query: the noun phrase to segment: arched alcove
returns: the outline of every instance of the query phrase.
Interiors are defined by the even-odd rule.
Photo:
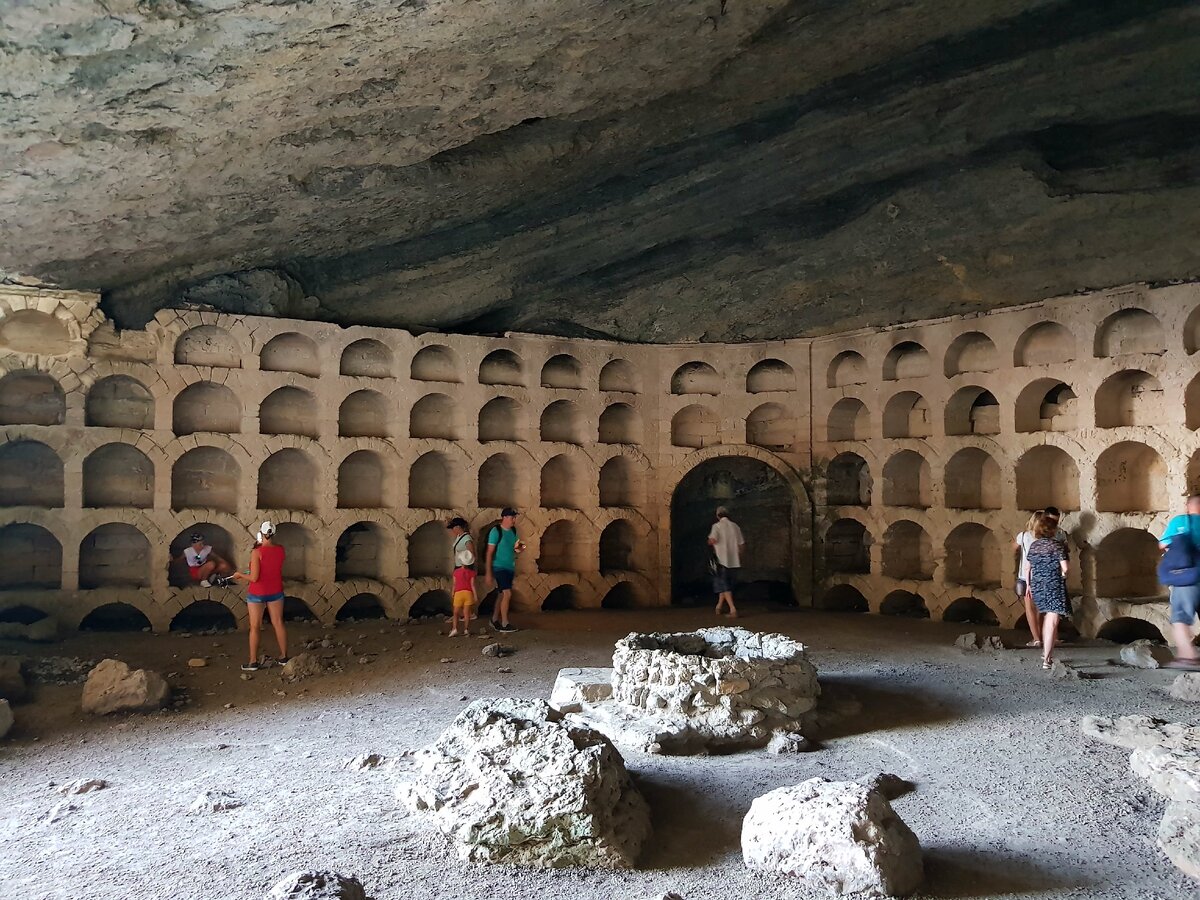
[[[411,606],[408,612],[408,617],[413,619],[450,617],[452,611],[452,602],[450,594],[444,590],[432,590],[422,593]]]
[[[551,357],[544,365],[541,372],[540,381],[542,387],[560,389],[583,389],[582,369],[578,359],[568,354],[558,354]]]
[[[424,523],[412,533],[408,540],[408,566],[410,578],[437,577],[448,577],[452,570],[450,544],[444,524],[438,521]]]
[[[1157,379],[1148,373],[1136,370],[1127,370],[1112,375],[1102,383],[1096,393],[1096,425],[1101,428],[1154,425],[1170,419],[1172,411],[1165,409],[1162,388]]]
[[[46,529],[30,523],[13,523],[0,527],[0,591],[21,590],[60,589],[62,580],[62,548],[57,538]]]
[[[172,470],[172,510],[179,510],[197,508],[209,508],[233,514],[237,513],[240,476],[240,467],[230,454],[218,448],[206,446],[195,448],[183,454],[176,462]]]
[[[431,382],[460,383],[462,367],[456,353],[448,347],[440,345],[431,345],[423,348],[414,355],[411,362],[410,375],[413,380]]]
[[[638,445],[642,443],[642,422],[636,410],[627,403],[615,403],[608,406],[602,413],[599,420],[598,434],[600,443],[611,444]]]
[[[955,453],[946,464],[944,479],[946,507],[957,509],[972,509],[985,510],[1000,509],[1002,505],[1002,488],[1000,467],[990,454],[980,448],[966,448]]]
[[[870,415],[865,404],[855,398],[843,398],[833,405],[829,413],[827,431],[827,437],[830,442],[847,441],[861,441],[868,440],[870,436]]]
[[[748,372],[746,382],[746,389],[748,393],[757,393],[795,390],[796,386],[795,373],[791,366],[781,360],[773,358],[769,358],[756,363]]]
[[[0,378],[0,426],[20,424],[46,426],[61,425],[65,417],[65,399],[61,388],[53,378],[43,373],[27,371],[17,371]]]
[[[317,402],[314,394],[300,388],[288,386],[275,390],[264,399],[259,409],[259,430],[261,434],[271,435],[278,434],[291,434],[317,438],[319,433]]]
[[[883,415],[883,438],[920,438],[930,436],[932,432],[931,419],[927,403],[920,394],[913,392],[902,392],[892,397],[887,403]]]
[[[134,526],[123,523],[109,523],[95,528],[81,541],[79,551],[79,587],[84,590],[105,587],[136,588],[148,586],[150,582],[149,562],[151,551],[148,539]]]
[[[1200,430],[1200,374],[1190,381],[1185,391],[1185,426],[1192,430]]]
[[[869,602],[858,589],[850,585],[833,585],[819,597],[815,605],[817,609],[828,612],[869,613]]]
[[[482,442],[503,441],[520,441],[524,440],[522,406],[517,400],[507,397],[496,397],[485,404],[480,411],[478,418],[478,440]]]
[[[125,428],[137,430],[150,430],[154,428],[155,401],[147,388],[134,378],[122,374],[99,379],[88,392],[85,407],[85,425],[90,426]]]
[[[587,543],[583,530],[570,520],[560,520],[550,524],[541,535],[539,555],[537,561],[538,571],[542,573],[580,573],[588,570],[588,559],[591,555],[591,550]]]
[[[383,558],[385,535],[380,526],[370,522],[358,522],[345,529],[338,538],[335,547],[335,580],[342,581],[359,578],[383,580]]]
[[[30,309],[23,309],[12,312],[0,320],[0,348],[14,353],[54,356],[68,354],[71,349],[71,334],[65,323],[50,314]]]
[[[884,536],[882,552],[883,575],[899,579],[932,580],[934,565],[931,541],[926,531],[919,524],[906,520],[895,523],[888,528]]]
[[[451,510],[458,506],[460,489],[466,473],[460,473],[456,478],[450,457],[443,453],[435,451],[421,455],[412,465],[409,478],[409,508],[418,508]]]
[[[882,373],[883,381],[894,381],[912,378],[924,377],[930,374],[931,368],[929,354],[921,344],[913,341],[902,341],[894,346],[885,357]]]
[[[61,508],[64,504],[64,466],[55,451],[43,443],[29,440],[19,440],[0,445],[0,507],[19,507]]]
[[[135,447],[121,443],[111,443],[98,448],[85,459],[83,465],[82,499],[84,508],[118,507],[149,508],[153,507],[154,483],[154,465],[148,457]]]
[[[1163,354],[1166,349],[1165,333],[1157,317],[1145,310],[1136,308],[1126,308],[1118,311],[1107,317],[1096,331],[1094,352],[1097,359],[1132,354]]]
[[[638,608],[641,604],[637,589],[629,582],[620,582],[609,589],[603,598],[601,605],[601,609],[611,609],[624,610]]]
[[[341,375],[358,377],[381,378],[391,377],[393,373],[393,355],[391,349],[378,340],[363,338],[355,341],[348,345],[342,353],[339,370]]]
[[[998,352],[993,341],[985,334],[976,331],[962,334],[953,341],[947,350],[944,362],[944,373],[947,378],[966,373],[980,373],[993,371],[999,364]]]
[[[558,400],[547,406],[541,415],[539,433],[542,441],[579,445],[583,443],[584,430],[577,405],[569,400]]]
[[[1065,432],[1075,430],[1079,425],[1078,411],[1079,407],[1077,396],[1070,386],[1056,379],[1037,379],[1022,390],[1017,399],[1014,412],[1015,429],[1018,433],[1051,432]]]
[[[372,450],[359,450],[347,455],[339,465],[337,475],[337,509],[360,509],[383,508],[392,506],[392,480],[389,476],[389,465],[382,455]]]
[[[228,386],[203,381],[192,384],[178,394],[173,401],[173,431],[179,437],[199,432],[216,433],[239,433],[241,426],[241,408],[238,398]]]
[[[944,422],[946,434],[951,436],[974,435],[994,435],[1000,432],[1000,409],[998,401],[990,391],[976,386],[969,386],[956,391],[946,404]]]
[[[210,632],[235,631],[237,626],[236,620],[232,612],[221,603],[211,600],[198,600],[188,605],[172,618],[169,628],[170,632],[194,632],[199,633]]]
[[[581,464],[568,455],[560,454],[550,459],[542,468],[540,480],[540,505],[545,508],[583,509],[586,503],[586,480]]]
[[[258,474],[257,506],[261,510],[273,509],[299,511],[315,511],[318,477],[317,467],[305,452],[294,448],[287,448],[272,454],[260,466]]]
[[[319,356],[316,344],[312,339],[299,333],[292,332],[278,335],[270,340],[263,348],[260,354],[260,369],[264,371],[297,373],[312,377],[320,376]]]
[[[746,419],[746,443],[777,451],[790,451],[796,442],[796,421],[781,404],[771,402],[763,404],[754,409]]]
[[[1193,454],[1188,463],[1186,472],[1187,490],[1189,494],[1200,494],[1200,450]]]
[[[1184,327],[1184,345],[1186,352],[1190,355],[1195,354],[1200,348],[1200,305],[1189,314]]]
[[[615,456],[604,463],[600,470],[598,483],[599,491],[599,500],[601,508],[634,508],[643,504],[645,491],[643,475],[637,466],[627,458],[622,456]]]
[[[1156,536],[1142,530],[1131,528],[1120,528],[1107,535],[1100,543],[1095,554],[1096,579],[1095,590],[1097,598],[1122,599],[1136,599],[1161,596],[1167,589],[1160,587],[1157,577],[1157,565],[1161,555]]]
[[[523,494],[520,486],[519,469],[510,456],[500,452],[488,458],[479,468],[477,502],[480,509],[500,509],[507,507],[519,508],[522,504]]]
[[[302,598],[288,595],[284,598],[283,616],[284,622],[316,622],[317,618],[308,605]]]
[[[1000,583],[1000,556],[995,535],[987,527],[977,523],[964,523],[954,528],[947,537],[945,543],[945,578],[949,582],[986,588],[998,587]]]
[[[488,385],[520,386],[524,385],[523,366],[521,358],[511,350],[503,349],[497,349],[487,354],[481,362],[478,375],[479,384]]]
[[[1072,361],[1076,358],[1075,339],[1068,329],[1056,322],[1046,321],[1031,326],[1024,331],[1016,343],[1014,353],[1014,366],[1021,367],[1054,365]]]
[[[1096,463],[1096,509],[1100,512],[1147,512],[1166,511],[1169,506],[1166,488],[1167,468],[1160,455],[1153,448],[1137,442],[1125,441],[1110,447],[1099,456]]]
[[[543,601],[540,608],[542,612],[563,611],[576,608],[578,604],[577,593],[573,585],[565,584],[552,589]]]
[[[640,389],[640,381],[634,367],[629,361],[622,359],[614,359],[604,365],[600,372],[599,379],[599,389],[604,392],[638,393]]]
[[[947,606],[942,617],[944,622],[995,627],[999,626],[999,620],[991,609],[983,600],[973,597],[960,597]]]
[[[827,373],[827,386],[831,388],[863,384],[869,382],[869,375],[866,361],[864,355],[852,350],[846,350],[837,354],[830,363]]]
[[[929,464],[921,455],[913,451],[905,450],[894,454],[885,464],[883,471],[883,503],[888,506],[927,508],[931,505],[931,480]]]
[[[80,621],[79,631],[118,633],[151,631],[152,624],[145,614],[130,604],[117,602],[100,605],[91,611]]]
[[[339,609],[336,615],[336,621],[354,622],[368,620],[378,620],[386,618],[386,612],[381,600],[376,594],[365,592],[354,595],[348,599]]]
[[[890,593],[883,599],[879,610],[881,615],[907,618],[924,619],[930,618],[930,613],[923,599],[919,595],[906,591],[898,590]]]
[[[451,397],[437,393],[424,396],[414,404],[410,412],[410,421],[409,436],[413,438],[430,438],[450,440],[457,440],[459,431],[455,405]]]
[[[609,523],[601,533],[599,544],[599,569],[602,574],[621,572],[639,571],[642,567],[638,561],[638,538],[633,526],[627,521],[618,519]]]
[[[1101,625],[1097,632],[1097,638],[1121,644],[1128,644],[1140,640],[1147,640],[1157,643],[1161,643],[1165,640],[1162,631],[1156,626],[1145,620],[1131,617],[1118,617],[1108,621]]]
[[[282,576],[285,582],[298,583],[307,583],[311,581],[308,563],[314,540],[311,530],[298,523],[284,522],[278,524],[273,542],[285,549],[285,558],[282,570]]]
[[[697,449],[721,444],[720,423],[715,413],[708,408],[698,405],[690,405],[676,412],[671,421],[671,440],[673,446]]]
[[[824,542],[825,566],[828,573],[845,574],[868,574],[870,570],[870,550],[871,538],[864,525],[853,519],[841,519],[834,522],[826,532]]]
[[[179,532],[170,543],[168,550],[171,561],[168,566],[169,585],[176,587],[187,587],[193,584],[182,552],[192,544],[191,535],[199,533],[216,554],[237,568],[237,555],[232,537],[223,527],[206,522],[195,523]]]
[[[721,379],[714,367],[703,361],[692,361],[679,366],[673,374],[671,381],[671,393],[677,395],[697,394],[712,395],[719,395],[721,391]]]
[[[389,422],[390,418],[389,405],[384,395],[376,391],[364,389],[353,392],[344,399],[339,408],[338,421],[339,437],[371,437],[386,438],[390,437]]]
[[[829,506],[870,506],[873,483],[867,462],[858,454],[846,452],[838,455],[829,464],[826,476],[826,488],[827,502]]]
[[[204,325],[185,331],[175,342],[174,359],[176,364],[206,367],[241,368],[241,351],[237,343],[229,333],[218,326]]]

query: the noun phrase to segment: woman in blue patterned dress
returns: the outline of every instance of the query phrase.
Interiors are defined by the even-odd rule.
[[[1042,627],[1043,669],[1051,668],[1060,617],[1070,615],[1066,584],[1069,557],[1066,544],[1056,539],[1058,521],[1043,514],[1034,525],[1034,540],[1027,550],[1024,578],[1037,609],[1043,616]]]

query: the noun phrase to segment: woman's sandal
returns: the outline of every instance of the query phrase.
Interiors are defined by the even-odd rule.
[[[1042,668],[1045,670],[1049,670],[1053,668],[1053,661],[1052,657],[1044,657],[1043,659]]]
[[[1032,640],[1025,645],[1028,648],[1041,648],[1043,645],[1041,640]]]

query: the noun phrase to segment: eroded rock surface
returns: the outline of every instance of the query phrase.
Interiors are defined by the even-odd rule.
[[[361,882],[355,877],[342,875],[328,870],[314,870],[292,873],[281,879],[273,885],[265,900],[368,900]]]

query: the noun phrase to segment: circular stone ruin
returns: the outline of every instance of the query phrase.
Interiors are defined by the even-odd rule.
[[[711,628],[685,633],[632,633],[616,643],[613,659],[613,700],[623,708],[671,725],[702,747],[764,745],[775,732],[800,732],[802,718],[815,709],[820,691],[815,667],[808,661],[803,644],[783,635],[755,633],[743,628]]]

